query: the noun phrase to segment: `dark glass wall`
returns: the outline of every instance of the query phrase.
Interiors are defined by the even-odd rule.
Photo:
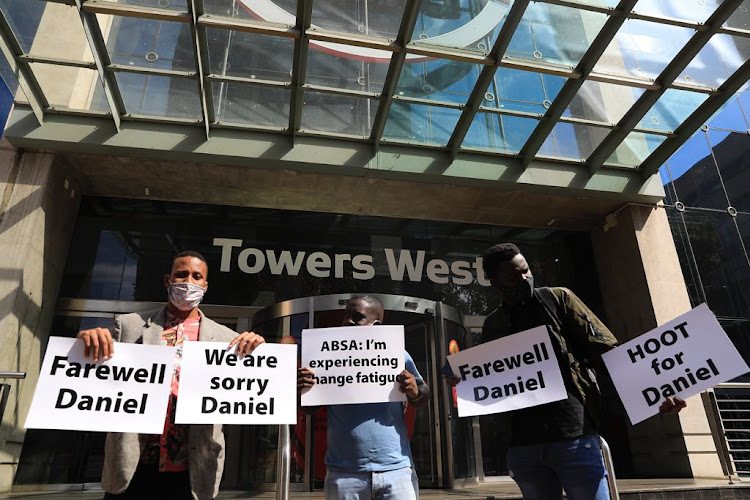
[[[692,304],[707,303],[745,358],[750,359],[750,262],[747,254],[750,243],[750,127],[750,91],[744,91],[731,99],[726,106],[661,167],[660,174],[667,194],[665,205]],[[741,380],[750,380],[746,375]]]

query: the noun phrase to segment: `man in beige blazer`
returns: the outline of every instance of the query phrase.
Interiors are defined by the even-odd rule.
[[[166,306],[148,313],[133,313],[117,317],[115,321],[114,336],[108,329],[100,328],[81,331],[77,336],[85,343],[85,355],[96,361],[113,357],[115,349],[114,342],[138,343],[176,346],[176,362],[164,431],[162,436],[112,432],[107,435],[102,480],[102,486],[107,493],[104,498],[146,500],[152,498],[210,500],[218,494],[224,463],[224,439],[221,425],[175,425],[174,416],[179,378],[182,344],[184,340],[228,342],[229,349],[236,345],[238,354],[246,355],[266,340],[252,332],[237,333],[205,317],[198,307],[207,288],[207,262],[198,252],[187,251],[179,254],[173,259],[170,275],[164,275],[164,284],[167,290],[168,302]]]

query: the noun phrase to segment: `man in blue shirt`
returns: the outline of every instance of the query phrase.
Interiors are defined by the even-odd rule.
[[[327,406],[327,442],[325,491],[327,500],[347,499],[418,500],[418,481],[414,467],[404,419],[404,405],[398,402]],[[363,296],[350,299],[347,305],[342,326],[370,326],[382,323],[384,312],[383,304],[376,297]],[[405,368],[399,376],[400,390],[405,393],[410,403],[417,407],[424,406],[429,400],[430,392],[419,373],[410,355],[405,351]],[[301,367],[298,371],[298,389],[302,390],[314,386],[314,374],[309,367]],[[315,412],[316,407],[304,407],[305,412]]]

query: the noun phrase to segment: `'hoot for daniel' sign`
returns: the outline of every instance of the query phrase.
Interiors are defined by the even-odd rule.
[[[602,357],[632,423],[636,424],[657,413],[660,405],[670,396],[677,396],[683,399],[748,372],[748,366],[706,305],[702,304],[691,311],[606,353]]]

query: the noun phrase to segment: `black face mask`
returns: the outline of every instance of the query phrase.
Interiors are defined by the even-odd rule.
[[[534,286],[533,276],[529,276],[513,287],[501,287],[501,294],[504,301],[507,301],[512,304],[521,304],[532,298]]]

